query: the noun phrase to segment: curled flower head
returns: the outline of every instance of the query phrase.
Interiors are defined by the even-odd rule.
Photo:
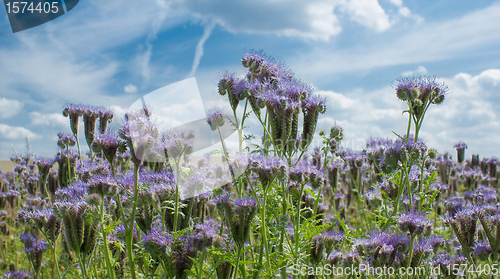
[[[219,126],[220,127],[224,125],[224,114],[222,110],[222,109],[215,107],[208,111],[207,122],[210,126],[211,130],[217,130]]]
[[[191,154],[193,151],[195,134],[191,131],[187,132],[181,131],[170,131],[165,133],[163,137],[163,144],[165,152],[168,156],[167,157],[177,160],[182,156]]]
[[[396,79],[394,83],[394,88],[395,86],[397,96],[400,100],[405,101],[415,102],[415,100],[419,100],[423,103],[429,102],[435,104],[441,104],[444,100],[444,98],[449,89],[444,83],[437,82],[435,76],[424,76],[412,75],[414,76],[403,77]]]
[[[283,79],[284,80],[288,80],[292,78],[293,74],[284,64],[277,61],[267,55],[261,51],[251,51],[246,53],[242,59],[242,63],[243,67],[247,68],[253,77],[256,78],[262,82],[272,82]]]
[[[467,147],[467,145],[463,142],[459,142],[453,145],[455,146],[452,146],[456,149],[466,149]]]
[[[21,234],[20,237],[21,241],[25,246],[24,250],[36,273],[39,273],[40,269],[42,265],[42,259],[44,251],[48,249],[45,241],[43,240],[38,241],[33,235],[25,234]]]
[[[126,141],[130,152],[133,163],[138,166],[143,162],[155,162],[160,158],[163,162],[164,156],[159,155],[163,151],[161,139],[161,133],[158,127],[151,117],[151,111],[146,107],[141,110],[127,113],[125,116],[126,122],[119,131],[120,137]]]
[[[219,230],[220,230],[221,224],[212,219],[207,219],[202,223],[195,225],[195,232],[192,238],[192,242],[196,249],[201,251],[212,245],[214,237],[218,234]]]
[[[23,209],[18,211],[18,219],[26,222],[30,222],[38,228],[43,231],[49,240],[53,242],[57,239],[62,227],[60,219],[55,215],[53,211],[48,209],[38,210],[39,209],[31,210],[25,210]]]
[[[77,136],[78,134],[78,127],[79,117],[82,116],[83,110],[83,106],[79,105],[70,104],[65,107],[63,111],[63,116],[68,117],[69,117],[70,121],[70,125],[73,135]]]
[[[113,111],[109,109],[105,109],[103,108],[99,110],[99,130],[101,134],[104,134],[106,131],[108,123],[111,123],[114,115]]]
[[[172,241],[170,237],[167,232],[163,231],[162,230],[161,226],[153,226],[150,232],[145,235],[142,242],[147,251],[149,251],[152,255],[161,259],[166,259],[170,253]]]
[[[275,157],[269,157],[261,155],[256,155],[258,156],[253,156],[249,158],[251,168],[254,172],[258,174],[263,186],[263,187],[267,187],[269,183],[273,181],[275,177],[279,178],[287,174],[287,165],[284,161],[279,158]]]
[[[483,241],[479,241],[475,244],[474,249],[474,254],[480,258],[482,260],[487,260],[488,257],[492,254],[492,250],[489,244],[489,243]]]
[[[94,152],[103,152],[105,157],[111,164],[116,156],[117,152],[121,153],[125,151],[126,145],[125,147],[125,142],[118,138],[114,133],[110,132],[111,133],[102,133],[96,138],[92,144],[92,148]]]
[[[83,113],[82,111],[83,117],[85,134],[85,138],[89,147],[90,149],[95,138],[95,134],[96,122],[99,116],[100,112],[100,108],[89,106],[87,106],[83,108]]]
[[[230,200],[227,195],[222,195],[217,202],[217,208],[223,213],[225,213],[227,219],[231,230],[233,239],[237,245],[241,246],[248,240],[251,224],[252,221],[256,213],[257,207],[257,202],[252,199],[238,199],[235,201]]]
[[[57,144],[60,148],[64,149],[69,147],[71,146],[75,146],[76,142],[76,140],[74,136],[69,135],[61,133],[60,134],[59,132],[58,137],[59,138]]]
[[[54,163],[54,161],[53,159],[45,158],[39,158],[35,160],[36,165],[37,163],[39,173],[43,176],[46,178],[50,170]]]
[[[117,194],[118,193],[118,189],[119,187],[115,179],[107,176],[98,176],[100,175],[90,178],[87,185],[87,190],[89,194],[96,193],[102,196],[113,196]]]
[[[421,233],[430,225],[430,221],[426,219],[426,215],[422,213],[418,213],[408,212],[401,215],[398,221],[398,224],[401,230],[406,231],[407,231],[412,235],[416,235]]]

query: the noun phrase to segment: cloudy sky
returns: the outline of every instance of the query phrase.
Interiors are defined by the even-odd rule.
[[[344,127],[346,136],[345,147],[360,149],[368,137],[394,137],[391,132],[404,133],[407,117],[401,113],[405,105],[397,100],[391,82],[399,76],[415,74],[434,75],[449,86],[450,92],[442,105],[430,108],[420,134],[427,144],[443,152],[454,152],[452,145],[460,140],[468,144],[467,156],[478,153],[482,157],[500,156],[500,16],[500,1],[446,0],[442,1],[370,0],[257,0],[253,1],[151,0],[138,1],[126,0],[82,0],[72,11],[46,24],[13,34],[4,8],[0,8],[0,159],[8,159],[14,152],[25,153],[28,138],[31,150],[40,156],[55,155],[57,132],[70,132],[68,120],[61,115],[63,106],[72,102],[111,107],[120,115],[140,97],[162,87],[195,76],[206,108],[216,104],[228,106],[224,98],[216,95],[217,74],[224,69],[242,72],[240,60],[247,49],[263,50],[269,55],[289,65],[299,79],[314,85],[318,93],[328,96],[328,109],[320,121],[320,128],[327,128],[335,122]],[[118,116],[113,127],[118,128],[122,119]],[[189,113],[189,104],[184,108],[180,113]]]

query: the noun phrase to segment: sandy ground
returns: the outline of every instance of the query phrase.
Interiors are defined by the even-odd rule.
[[[13,171],[13,169],[15,165],[12,161],[8,160],[9,161],[0,161],[0,169],[3,169],[4,172],[9,172]]]

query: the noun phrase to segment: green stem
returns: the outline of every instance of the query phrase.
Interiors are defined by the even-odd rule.
[[[263,201],[261,209],[261,236],[262,234],[261,250],[259,258],[259,266],[263,266],[263,261],[264,247],[266,251],[265,250],[267,261],[268,266],[269,270],[271,268],[270,263],[269,251],[267,237],[266,220],[266,216],[267,194],[267,187],[262,187],[264,188],[263,190],[264,194]]]
[[[410,252],[407,265],[407,270],[410,270],[411,266],[411,263],[413,255],[413,249],[415,237],[415,235],[411,234],[411,241],[409,251]],[[405,278],[410,278],[407,276],[409,276],[407,273]]]
[[[399,211],[399,208],[402,192],[403,194],[405,186],[404,188],[403,177],[404,177],[402,169],[405,167],[403,166],[401,166],[401,168],[399,172],[400,177],[399,178],[399,184],[398,182],[399,187],[398,194],[396,199],[396,203],[392,212],[390,216],[387,216],[387,220],[385,224],[382,226],[382,230],[386,229],[388,226],[391,219],[394,215],[395,213]]]
[[[409,137],[411,125],[412,114],[411,109],[412,111],[411,106],[412,108],[411,103],[412,102],[408,101],[409,111],[408,110],[409,116],[408,122],[407,129],[406,139],[410,138]]]
[[[86,269],[85,262],[82,260],[81,253],[78,252],[76,253],[79,261],[80,266],[82,271],[83,277],[85,279],[88,277]]]
[[[237,251],[237,255],[235,271],[233,275],[233,279],[234,279],[238,278],[236,277],[239,269],[239,265],[241,253],[242,246],[240,245],[238,245]],[[242,274],[243,274],[241,270],[240,272]]]
[[[204,262],[206,251],[205,248],[202,253],[198,272],[198,277],[199,279],[203,279],[203,268]]]
[[[134,164],[134,198],[132,206],[132,210],[130,218],[130,223],[126,231],[126,241],[128,256],[130,273],[132,279],[136,279],[135,266],[133,251],[133,233],[135,218],[136,209],[138,197],[139,188],[138,186],[139,164]]]
[[[300,214],[302,198],[304,188],[306,183],[303,183],[301,186],[297,204],[296,218],[295,222],[296,221],[294,232],[295,242],[295,258],[298,258],[299,250],[299,246],[300,236],[299,231],[300,233],[300,224],[301,214]]]
[[[104,221],[104,196],[102,197],[101,208],[100,220],[101,222],[101,227],[103,238],[104,249],[105,259],[106,265],[108,270],[108,274],[109,278],[113,279],[115,278],[115,274],[113,264],[112,266],[107,239],[107,235],[106,231],[104,227],[105,226]]]
[[[49,249],[53,250],[52,251],[54,262],[58,276],[59,279],[61,279],[60,268],[59,270],[58,259],[56,249],[57,241],[55,240],[54,242],[50,241],[45,232],[46,231],[40,230],[44,236],[48,245],[49,245]]]

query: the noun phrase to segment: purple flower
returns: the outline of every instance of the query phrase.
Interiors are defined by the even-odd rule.
[[[262,51],[252,51],[246,53],[242,59],[242,63],[243,67],[247,68],[254,78],[262,82],[273,82],[277,80],[290,80],[294,74],[282,63],[280,63],[270,57],[266,56]]]
[[[443,245],[445,243],[445,239],[443,237],[437,236],[432,236],[429,238],[427,238],[428,243],[431,245],[433,250],[436,251],[438,247]]]
[[[101,161],[96,161],[92,162],[91,158],[86,160],[82,162],[84,163],[79,163],[76,172],[81,179],[82,181],[87,182],[92,178],[96,176],[109,176],[110,174],[109,165]]]
[[[31,210],[26,210],[22,209],[18,211],[18,219],[27,222],[32,222],[38,229],[42,230],[50,241],[54,242],[57,238],[61,230],[62,226],[59,218],[55,215],[53,211],[49,209],[37,210],[39,209]]]
[[[436,77],[432,76],[422,76],[412,75],[414,76],[403,77],[396,79],[394,83],[398,98],[403,101],[415,102],[416,99],[420,100],[424,104],[428,101],[434,104],[441,104],[443,101],[445,96],[448,91],[448,87],[444,83],[440,83],[436,81]]]
[[[143,108],[142,110],[128,113],[125,116],[126,122],[119,131],[120,137],[126,141],[131,154],[131,157],[134,164],[138,166],[144,161],[151,162],[164,161],[165,158],[162,143],[160,130],[150,117],[150,112],[148,108]]]
[[[65,149],[75,145],[76,144],[76,140],[74,136],[69,135],[61,133],[60,134],[59,132],[58,137],[59,138],[57,144],[60,148]]]
[[[195,226],[194,234],[192,237],[192,242],[196,249],[201,251],[212,245],[214,237],[218,234],[220,230],[221,224],[216,221],[212,219],[208,219],[201,223]]]
[[[170,131],[165,133],[163,139],[163,143],[164,149],[169,158],[173,158],[174,160],[178,160],[182,156],[191,154],[193,151],[195,134],[191,131],[187,132],[179,131]]]
[[[487,260],[488,257],[492,254],[492,250],[489,244],[489,243],[482,241],[478,241],[474,247],[474,254],[480,258],[482,260]]]
[[[211,130],[217,130],[219,126],[220,127],[224,125],[224,115],[223,110],[217,107],[213,107],[215,108],[212,108],[208,111],[207,122],[210,126]]]
[[[420,266],[421,260],[427,257],[432,251],[433,253],[433,248],[429,241],[426,239],[422,239],[413,245],[413,254],[411,266],[413,267]]]
[[[91,148],[95,135],[96,122],[101,110],[100,108],[89,106],[85,106],[82,113],[83,115],[84,126],[85,134],[85,138],[89,148]]]
[[[172,254],[171,259],[174,264],[174,273],[176,274],[176,278],[180,278],[184,279],[187,278],[187,271],[191,269],[193,264],[193,259],[195,258],[198,251],[194,247],[191,242],[191,236],[187,235],[183,235],[179,236],[173,236],[172,250]]]
[[[289,170],[288,174],[290,178],[290,180],[302,183],[306,181],[308,182],[315,188],[322,184],[323,180],[323,174],[317,167],[313,165],[311,161],[303,159]]]
[[[99,128],[100,134],[104,134],[106,131],[108,123],[111,123],[114,115],[113,110],[103,108],[99,110]]]
[[[267,187],[269,183],[273,181],[275,177],[280,178],[286,175],[287,165],[281,158],[275,157],[269,157],[261,155],[257,155],[249,158],[249,161],[252,171],[259,175],[260,180],[262,183],[263,187]]]
[[[83,111],[83,107],[80,105],[76,105],[72,104],[66,106],[63,111],[63,116],[67,117],[69,116],[70,121],[70,125],[73,135],[77,136],[78,134],[78,125],[79,117],[82,116]]]
[[[24,271],[10,271],[4,273],[2,279],[26,279],[31,277],[32,276],[30,272]]]
[[[253,88],[252,83],[247,82],[247,80],[238,78],[235,74],[227,71],[225,71],[220,74],[220,79],[218,85],[218,91],[221,96],[228,95],[228,97],[232,110],[235,111],[240,101],[251,95],[253,90],[251,89]]]
[[[57,198],[61,201],[76,202],[81,201],[83,200],[86,193],[87,186],[84,182],[80,181],[73,182],[70,186],[59,189],[55,193]]]
[[[161,226],[153,226],[150,232],[145,235],[142,241],[145,248],[154,256],[164,260],[168,259],[168,254],[173,240],[169,237],[168,233],[162,230]]]
[[[103,133],[98,136],[97,137],[92,144],[92,150],[97,153],[102,151],[105,157],[111,165],[118,151],[121,153],[125,151],[125,142],[121,140],[112,132],[107,133]]]
[[[398,224],[401,230],[406,231],[410,231],[408,232],[412,235],[417,235],[423,232],[424,230],[425,229],[431,225],[430,221],[426,219],[426,217],[424,213],[420,213],[408,212],[401,215],[398,221]]]
[[[39,173],[43,176],[47,177],[48,174],[50,170],[54,163],[54,159],[46,158],[39,158],[35,160],[36,165],[37,163]]]
[[[455,146],[452,146],[456,149],[466,149],[467,147],[467,145],[463,142],[459,142],[453,145]]]
[[[117,181],[113,178],[106,176],[95,176],[90,179],[87,184],[87,190],[89,194],[96,193],[102,196],[102,197],[107,196],[112,196],[117,195],[119,186],[118,187]]]
[[[46,242],[43,240],[38,241],[35,236],[24,233],[20,235],[21,242],[24,243],[25,248],[24,249],[25,252],[34,269],[35,273],[39,274],[42,264],[42,260],[43,254],[47,249]]]
[[[228,223],[231,230],[233,239],[237,245],[242,246],[248,240],[251,224],[252,221],[256,213],[257,207],[257,202],[252,199],[238,199],[234,202],[230,200],[226,195],[222,195],[217,202],[217,208],[223,213],[225,213],[226,219]]]

